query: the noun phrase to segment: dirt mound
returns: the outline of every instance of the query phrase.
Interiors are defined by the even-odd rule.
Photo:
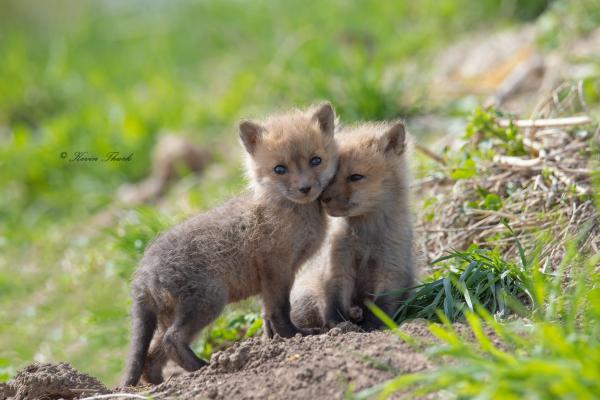
[[[0,384],[0,399],[66,399],[83,398],[112,392],[115,399],[133,396],[137,398],[178,399],[208,398],[213,399],[308,399],[314,400],[343,398],[348,389],[359,390],[370,387],[400,374],[431,369],[435,366],[425,357],[423,347],[436,341],[428,329],[426,321],[421,320],[403,324],[401,328],[418,342],[418,347],[412,347],[390,332],[363,333],[356,325],[342,323],[325,334],[305,337],[298,336],[290,339],[257,337],[242,341],[223,351],[213,354],[210,365],[194,373],[181,373],[173,375],[162,385],[133,388],[109,390],[95,378],[79,372],[66,363],[56,364],[33,364],[19,371],[8,384]]]
[[[190,399],[195,398],[228,399],[278,399],[295,398],[326,399],[343,398],[344,394],[350,387],[356,390],[367,388],[386,380],[400,373],[420,371],[433,367],[422,351],[412,348],[390,332],[360,333],[358,328],[350,324],[343,324],[322,335],[269,340],[263,337],[250,339],[237,343],[230,348],[214,354],[208,367],[194,373],[175,376],[158,386],[151,388],[146,394],[160,398]],[[415,337],[430,341],[434,340],[423,321],[403,325],[402,329]]]
[[[40,364],[36,363],[28,366],[21,370],[5,385],[0,386],[0,399],[70,399],[109,392],[105,386],[95,378],[79,372],[66,363],[54,364]]]

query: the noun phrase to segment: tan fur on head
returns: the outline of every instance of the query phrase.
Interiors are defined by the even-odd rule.
[[[337,165],[336,144],[333,135],[335,127],[335,112],[330,103],[323,103],[305,110],[294,110],[272,116],[260,122],[244,121],[239,126],[241,140],[247,152],[246,164],[251,186],[255,194],[272,199],[287,199],[296,203],[304,204],[316,200],[333,176]],[[320,164],[314,165],[310,162],[317,156],[320,160]],[[275,172],[277,165],[283,167],[281,175]]]
[[[398,180],[405,181],[405,161],[406,137],[404,124],[399,121],[389,123],[368,123],[347,127],[337,134],[339,161],[339,167],[334,179],[328,188],[323,192],[322,199],[326,211],[333,216],[353,216],[366,214],[381,207],[388,197],[395,196],[395,189],[405,185],[398,185]]]

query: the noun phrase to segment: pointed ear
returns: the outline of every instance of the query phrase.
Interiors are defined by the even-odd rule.
[[[335,112],[333,107],[330,103],[326,102],[319,105],[314,113],[312,118],[317,121],[320,128],[323,133],[329,134],[333,134],[335,127]]]
[[[406,136],[404,123],[400,121],[396,121],[384,134],[381,139],[381,147],[384,153],[392,152],[397,155],[401,155],[404,151],[406,146],[405,144]]]
[[[251,121],[242,121],[239,125],[239,135],[245,148],[249,154],[253,155],[256,149],[257,144],[261,139],[264,128],[260,125]]]

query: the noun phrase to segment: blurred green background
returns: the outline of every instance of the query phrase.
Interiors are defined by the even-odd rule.
[[[600,11],[593,0],[554,2],[539,0],[310,1],[55,1],[1,1],[0,8],[0,380],[6,380],[18,368],[34,360],[67,361],[80,370],[94,374],[108,384],[117,384],[128,344],[129,279],[146,244],[158,231],[194,212],[211,207],[243,188],[235,128],[237,119],[329,98],[345,122],[361,119],[414,118],[425,114],[454,115],[466,112],[459,97],[441,103],[430,96],[428,81],[438,53],[461,37],[482,35],[506,27],[532,23],[541,28],[545,47],[559,47],[565,38],[590,31],[600,20]],[[213,150],[217,168],[183,193],[168,195],[164,203],[130,208],[119,206],[117,217],[106,224],[98,224],[98,216],[111,205],[121,184],[142,180],[151,170],[151,150],[162,131],[186,132],[195,142]],[[214,344],[252,333],[261,326],[254,303],[231,309],[210,332],[213,342],[201,341],[196,349],[208,356]],[[59,156],[79,151],[102,155],[110,151],[134,154],[131,162],[71,164]]]

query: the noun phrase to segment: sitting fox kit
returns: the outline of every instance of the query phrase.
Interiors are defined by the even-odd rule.
[[[128,386],[137,384],[141,376],[150,383],[161,383],[162,368],[169,358],[188,371],[195,371],[207,363],[195,355],[189,345],[195,336],[221,313],[225,305],[258,294],[262,296],[267,336],[275,334],[286,337],[305,332],[291,323],[289,296],[296,271],[322,244],[326,228],[326,217],[317,199],[334,175],[337,165],[337,150],[334,136],[335,112],[330,104],[323,104],[306,111],[295,110],[268,118],[262,122],[243,121],[239,127],[241,140],[247,153],[247,169],[252,185],[247,194],[234,198],[218,208],[192,218],[162,234],[148,247],[133,279],[132,341],[123,384]]]
[[[408,198],[408,187],[405,156],[406,140],[404,125],[400,122],[390,124],[380,123],[367,123],[343,129],[336,134],[339,153],[339,166],[334,180],[321,196],[321,201],[327,213],[333,217],[330,222],[326,242],[319,253],[304,266],[296,281],[291,295],[292,319],[297,325],[305,327],[332,327],[344,320],[355,320],[367,331],[381,326],[380,320],[366,308],[362,308],[365,300],[371,300],[385,312],[392,315],[403,296],[397,291],[411,287],[414,281],[414,272],[411,217]]]

